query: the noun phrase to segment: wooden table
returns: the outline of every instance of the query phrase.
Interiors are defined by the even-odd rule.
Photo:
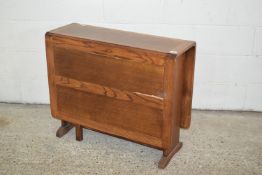
[[[61,120],[61,126],[56,133],[57,137],[61,137],[74,127],[76,128],[76,139],[80,142],[83,138],[83,128],[87,128],[104,133],[127,139],[136,142],[162,150],[163,150],[163,156],[159,162],[159,168],[165,168],[175,153],[183,146],[179,139],[179,132],[180,128],[189,128],[191,117],[191,111],[195,55],[195,42],[129,32],[92,26],[85,26],[73,23],[46,33],[46,48],[51,109],[52,116],[57,119]]]

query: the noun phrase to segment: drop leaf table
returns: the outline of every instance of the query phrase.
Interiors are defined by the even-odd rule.
[[[122,138],[159,149],[163,151],[163,155],[158,164],[158,168],[165,168],[175,153],[183,146],[179,139],[179,132],[180,128],[189,128],[191,119],[191,112],[195,56],[195,42],[123,31],[73,23],[47,32],[45,36],[49,86],[51,110],[52,117],[61,120],[61,125],[56,134],[60,138],[75,126],[76,132],[76,140],[81,141],[83,138],[83,127]]]

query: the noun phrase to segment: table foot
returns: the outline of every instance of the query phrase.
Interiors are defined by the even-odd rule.
[[[167,154],[168,153],[163,154],[163,155],[158,164],[158,167],[161,169],[163,169],[167,166],[171,159],[174,155],[174,154],[178,152],[182,146],[182,142],[180,142]]]
[[[60,138],[63,137],[67,132],[68,134],[68,130],[69,132],[74,126],[70,123],[62,120],[61,122],[61,126],[59,128],[56,133],[56,136]]]

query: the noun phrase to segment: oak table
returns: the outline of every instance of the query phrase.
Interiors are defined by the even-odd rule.
[[[123,138],[148,146],[163,150],[163,155],[158,164],[159,168],[165,168],[175,153],[183,146],[179,139],[179,132],[180,128],[189,128],[191,119],[191,112],[195,55],[195,42],[123,31],[73,23],[47,32],[45,36],[51,111],[53,117],[61,120],[61,126],[56,133],[57,137],[61,137],[67,133],[71,128],[75,127],[76,131],[76,140],[81,141],[83,138],[83,128],[86,128]]]

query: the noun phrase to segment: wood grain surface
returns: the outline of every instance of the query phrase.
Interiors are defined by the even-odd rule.
[[[56,85],[72,88],[78,90],[87,92],[108,97],[114,98],[120,100],[129,101],[135,103],[144,105],[159,109],[163,109],[163,98],[161,97],[145,94],[140,93],[138,92],[134,92],[124,91],[117,89],[96,84],[87,82],[83,82],[65,77],[61,76],[55,76],[55,79]]]
[[[135,92],[139,92],[147,94],[152,95],[163,97],[163,76],[164,68],[162,67],[134,62],[129,61],[121,59],[117,59],[109,57],[102,56],[97,54],[92,54],[86,51],[82,51],[76,48],[59,47],[55,47],[54,52],[55,59],[54,64],[57,75],[63,76],[81,81],[94,83],[99,85],[106,86],[128,91]]]

